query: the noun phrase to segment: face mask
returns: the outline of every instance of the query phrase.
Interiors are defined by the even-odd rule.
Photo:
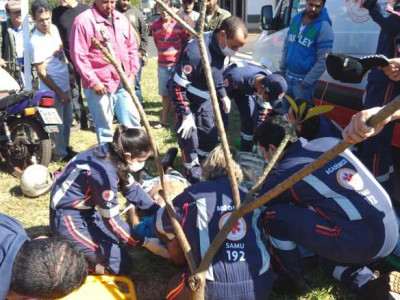
[[[128,162],[129,168],[130,171],[132,172],[136,172],[142,169],[145,165],[145,161],[141,162],[132,162],[134,163]]]
[[[227,41],[225,36],[225,40],[226,46],[222,49],[221,49],[223,54],[226,56],[231,57],[235,55],[236,55],[236,51],[233,50],[228,47],[226,41]]]

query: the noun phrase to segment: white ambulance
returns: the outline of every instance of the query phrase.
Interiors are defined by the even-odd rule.
[[[380,28],[370,17],[368,11],[361,6],[362,0],[326,0],[325,6],[331,19],[334,33],[334,43],[332,52],[345,54],[360,57],[375,54]],[[305,8],[305,0],[280,0],[273,12],[271,5],[262,6],[261,14],[262,32],[254,45],[253,60],[264,64],[273,72],[278,70],[285,38],[291,21],[296,14]],[[346,125],[355,112],[363,108],[362,98],[366,84],[367,75],[360,84],[349,84],[334,80],[325,72],[318,82],[314,97],[314,103],[318,105],[323,104],[334,104],[336,108],[327,115],[342,126]],[[400,122],[398,122],[394,131],[392,143],[397,153],[395,159],[399,160],[396,164],[400,170]]]

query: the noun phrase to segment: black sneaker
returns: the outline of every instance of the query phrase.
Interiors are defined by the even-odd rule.
[[[389,299],[400,299],[400,273],[396,271],[392,271],[388,273],[383,275],[382,275],[375,279],[370,280],[366,285],[362,292],[360,294],[360,299],[367,300],[371,299],[377,300],[375,299],[380,299],[384,300]]]
[[[161,163],[163,167],[164,172],[166,172],[168,168],[169,167],[173,168],[173,164],[178,152],[178,150],[176,147],[172,147],[168,149]]]

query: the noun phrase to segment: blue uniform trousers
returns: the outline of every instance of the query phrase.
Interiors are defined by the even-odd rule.
[[[210,99],[200,105],[191,106],[191,109],[197,128],[189,139],[183,139],[178,133],[178,143],[181,150],[183,163],[185,168],[185,174],[192,183],[200,180],[201,174],[201,170],[199,160],[206,157],[210,151],[214,149],[218,142],[218,135],[217,128],[214,121],[214,115]],[[175,127],[177,131],[182,124],[183,116],[181,115],[175,114]]]
[[[350,221],[345,217],[339,215],[331,216],[329,220],[312,210],[300,205],[275,204],[268,206],[264,219],[266,231],[273,250],[272,254],[279,264],[282,270],[296,276],[303,276],[305,269],[297,244],[311,251],[319,256],[322,269],[330,275],[339,280],[348,287],[354,290],[358,290],[374,276],[372,271],[364,266],[368,263],[384,257],[392,251],[397,240],[397,231],[389,232],[390,237],[385,230],[381,219]]]
[[[132,267],[132,261],[129,255],[121,247],[117,239],[105,226],[100,215],[97,211],[89,210],[56,210],[50,209],[50,228],[53,235],[65,238],[73,242],[85,255],[87,260],[93,265],[100,264],[105,267],[107,273],[112,274],[128,274]]]
[[[245,95],[239,92],[235,91],[229,96],[234,99],[240,115],[240,119],[241,141],[240,151],[252,152],[253,148],[253,141],[255,129],[265,120],[268,110],[257,103],[255,96],[250,95]]]
[[[391,147],[391,142],[395,123],[391,122],[385,126],[383,130],[376,136],[369,138],[362,142],[362,146],[359,158],[363,163],[371,172],[385,189],[393,201],[395,189],[395,177],[392,152]],[[389,86],[385,84],[372,83],[374,84],[367,84],[364,108],[366,109],[378,106],[381,106],[385,104],[385,98],[392,98],[400,93],[396,94],[392,91],[392,95],[385,95],[392,90]]]

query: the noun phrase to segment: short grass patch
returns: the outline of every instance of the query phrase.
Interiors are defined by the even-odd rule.
[[[0,211],[20,220],[30,236],[34,237],[45,234],[49,234],[49,194],[33,199],[23,197],[19,185],[19,180],[11,176],[3,167],[0,171]],[[147,250],[140,248],[131,252],[134,260],[134,269],[131,275],[136,287],[139,299],[163,299],[166,293],[166,289],[169,278],[178,271],[170,262],[150,254]],[[294,297],[273,295],[270,299],[355,299],[354,295],[348,293],[331,280],[328,280],[318,268],[314,267],[306,273],[311,277],[315,287],[312,292]],[[155,60],[150,59],[148,65],[144,66],[141,84],[145,100],[145,108],[151,125],[157,124],[161,115],[162,105],[157,86],[157,64]],[[171,114],[169,121],[169,127],[157,130],[152,130],[158,145],[161,155],[165,153],[169,147],[177,146],[173,123]],[[95,133],[88,131],[71,132],[71,144],[76,151],[82,151],[97,144]],[[233,110],[230,116],[230,121],[228,133],[229,144],[234,145],[234,141],[239,137],[240,127],[238,114]],[[60,163],[52,163],[48,168],[53,172],[64,165]],[[179,152],[175,167],[182,172],[181,154]],[[156,170],[154,162],[150,161],[145,166],[155,174]],[[126,202],[120,197],[122,208]]]

